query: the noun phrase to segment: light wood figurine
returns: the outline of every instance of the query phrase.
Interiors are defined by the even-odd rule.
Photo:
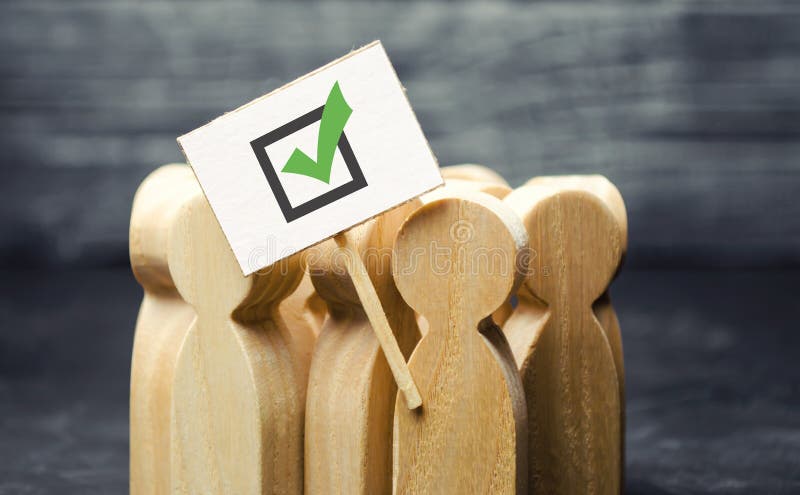
[[[528,181],[525,185],[551,185],[557,187],[584,190],[595,195],[608,206],[615,218],[620,229],[621,237],[622,259],[615,275],[619,273],[627,251],[628,235],[628,225],[626,208],[622,195],[615,185],[603,175],[573,175],[571,176],[543,176],[534,178]],[[608,289],[593,303],[593,310],[607,337],[614,359],[620,393],[620,417],[621,485],[624,485],[625,459],[625,429],[626,425],[625,416],[625,379],[622,337],[619,321],[611,300]]]
[[[144,297],[137,320],[131,368],[130,426],[130,493],[135,494],[165,494],[171,491],[171,435],[172,394],[176,362],[184,339],[196,315],[194,308],[183,299],[176,289],[167,253],[176,248],[173,225],[185,214],[185,208],[202,193],[192,170],[186,164],[170,164],[157,169],[144,180],[134,199],[131,218],[130,235],[131,264],[135,276],[144,289]],[[314,325],[324,313],[315,302],[316,295],[309,281],[308,286],[280,303],[280,313],[285,316],[289,328],[298,329],[301,335],[313,329]]]
[[[614,355],[605,332],[592,311],[592,304],[605,292],[621,261],[623,237],[617,218],[606,203],[585,187],[575,187],[568,182],[544,181],[517,189],[504,199],[523,220],[531,236],[531,264],[525,287],[519,294],[519,305],[504,327],[524,383],[528,408],[529,444],[529,486],[534,493],[571,494],[579,493],[618,494],[621,487],[621,400]]]
[[[307,494],[339,493],[357,495],[387,494],[391,492],[391,457],[392,427],[397,387],[345,265],[344,254],[332,239],[309,250],[308,259],[312,282],[329,307],[329,316],[324,325],[315,350],[310,374],[306,416],[306,434],[305,485]],[[355,228],[349,233],[357,246],[401,350],[407,359],[419,338],[414,312],[397,292],[391,273],[391,250],[395,235],[404,218],[419,205],[419,201],[412,201]]]
[[[511,352],[499,328],[486,318],[501,305],[521,280],[524,271],[522,251],[527,244],[525,229],[513,212],[495,198],[485,194],[464,194],[454,198],[442,198],[426,204],[410,216],[400,229],[395,244],[393,272],[399,291],[407,302],[428,320],[430,328],[411,355],[409,366],[423,398],[423,406],[414,412],[396,405],[394,435],[394,492],[401,494],[447,493],[524,493],[527,480],[525,402]]]
[[[130,226],[130,256],[133,273],[145,292],[136,323],[131,368],[130,403],[130,495],[164,495],[170,492],[170,416],[175,360],[180,346],[195,316],[194,309],[178,294],[168,264],[167,254],[171,245],[169,228],[184,203],[199,192],[199,187],[190,168],[184,165],[173,164],[163,166],[152,173],[143,181],[134,198]]]
[[[278,309],[279,304],[297,287],[303,275],[302,254],[296,255],[248,277],[244,277],[204,196],[199,193],[183,207],[171,234],[175,242],[169,254],[169,265],[179,292],[194,308],[197,316],[180,349],[173,388],[172,433],[172,492],[184,494],[298,494],[303,492],[303,433],[306,387],[314,336],[309,326],[288,328]]]

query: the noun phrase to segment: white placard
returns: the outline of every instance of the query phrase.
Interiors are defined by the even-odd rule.
[[[231,112],[179,138],[178,143],[193,168],[245,276],[334,235],[442,184],[438,166],[382,44],[376,41]]]

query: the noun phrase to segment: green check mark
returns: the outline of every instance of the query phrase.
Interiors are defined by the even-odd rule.
[[[298,148],[295,149],[283,168],[281,172],[304,175],[329,184],[334,154],[346,123],[353,112],[344,98],[337,81],[332,88],[327,98],[321,119],[318,137],[317,160],[315,161]]]

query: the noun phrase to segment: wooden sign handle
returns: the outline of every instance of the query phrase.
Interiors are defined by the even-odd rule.
[[[414,382],[404,357],[395,338],[380,301],[361,257],[347,231],[337,234],[334,238],[336,243],[347,255],[348,262],[347,267],[357,293],[361,301],[366,314],[372,326],[399,389],[404,395],[408,409],[412,410],[421,406],[422,402],[420,394]]]

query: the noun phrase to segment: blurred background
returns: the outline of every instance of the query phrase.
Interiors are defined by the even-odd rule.
[[[800,3],[775,0],[731,2],[618,2],[451,3],[92,1],[36,1],[0,1],[0,402],[0,493],[121,493],[127,490],[127,403],[130,350],[141,291],[128,270],[128,224],[132,197],[140,181],[159,165],[183,160],[174,138],[375,39],[382,39],[440,164],[478,163],[493,167],[515,187],[537,174],[604,173],[620,188],[628,207],[630,244],[625,268],[611,290],[622,324],[628,385],[628,492],[633,493],[800,493],[800,382],[796,292],[800,258]]]

